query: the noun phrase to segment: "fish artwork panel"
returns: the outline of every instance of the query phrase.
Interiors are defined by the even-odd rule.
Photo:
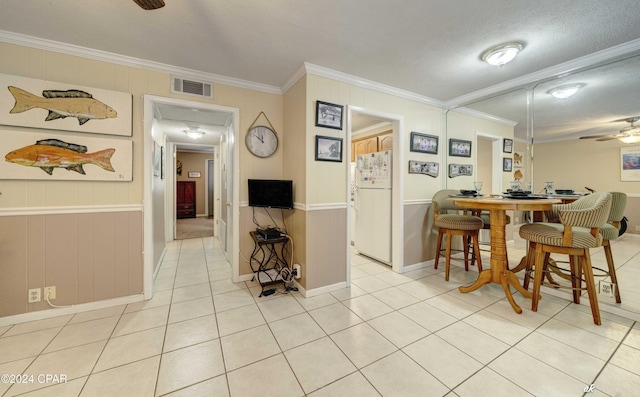
[[[0,74],[0,125],[38,128],[42,129],[126,136],[132,136],[132,95],[128,93],[89,87],[74,84],[60,83],[44,80],[32,79],[24,77]]]
[[[117,112],[112,108],[104,103],[97,100],[89,93],[79,90],[46,90],[42,92],[43,97],[39,97],[18,87],[9,86],[8,89],[15,99],[15,105],[10,111],[11,114],[24,112],[36,108],[46,109],[48,112],[45,122],[68,117],[73,117],[77,118],[80,126],[92,119],[100,119],[113,118],[117,117]]]
[[[6,154],[5,159],[8,162],[18,164],[23,166],[38,167],[51,176],[55,168],[61,168],[76,172],[83,175],[87,175],[83,167],[86,164],[93,164],[107,171],[115,172],[110,160],[115,152],[115,148],[110,148],[91,153],[87,153],[87,146],[68,143],[58,139],[47,139],[38,141],[33,145],[26,146],[12,151]]]
[[[45,180],[108,181],[131,181],[133,165],[133,142],[129,139],[104,138],[66,135],[47,133],[37,133],[26,131],[0,131],[0,152],[4,157],[4,162],[0,156],[0,179]]]

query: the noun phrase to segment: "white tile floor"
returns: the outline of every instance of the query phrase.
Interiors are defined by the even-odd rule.
[[[258,298],[259,288],[253,283],[230,283],[230,267],[213,238],[199,238],[171,243],[155,284],[155,297],[150,301],[9,326],[0,328],[0,374],[34,374],[35,381],[20,384],[0,383],[1,396],[247,396],[475,396],[637,396],[640,389],[640,326],[635,321],[603,312],[603,325],[593,325],[589,307],[572,304],[567,298],[545,294],[536,313],[529,311],[529,301],[515,294],[525,312],[518,316],[506,301],[499,285],[488,285],[470,294],[460,294],[456,288],[473,280],[477,274],[453,267],[450,283],[444,281],[442,270],[427,268],[399,275],[354,253],[351,288],[307,299],[295,293]],[[640,270],[639,239],[623,238],[613,246],[620,277]],[[621,290],[624,304],[639,306],[638,293],[630,286]],[[37,374],[67,375],[67,383],[38,382]],[[522,256],[524,244],[518,242],[509,248],[512,265]],[[602,261],[602,252],[593,252],[594,262]],[[592,393],[584,392],[592,385]]]

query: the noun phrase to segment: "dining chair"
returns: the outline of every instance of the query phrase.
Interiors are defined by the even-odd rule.
[[[465,270],[468,271],[469,267],[469,244],[468,237],[471,237],[473,244],[473,251],[478,260],[478,272],[482,271],[482,265],[478,243],[478,237],[479,231],[483,226],[482,220],[478,217],[464,213],[449,200],[448,197],[459,193],[457,190],[440,190],[432,197],[432,205],[434,216],[434,226],[438,228],[438,236],[434,266],[437,270],[440,256],[442,250],[441,246],[443,235],[446,241],[445,246],[445,257],[446,261],[445,276],[445,280],[449,281],[452,237],[458,235],[462,237],[463,250],[464,256]]]
[[[627,200],[627,194],[620,192],[611,192],[612,197],[611,208],[607,222],[599,229],[603,239],[602,247],[603,246],[608,267],[609,276],[612,284],[615,284],[614,292],[615,298],[617,303],[621,303],[621,298],[619,290],[614,261],[611,249],[611,241],[616,240],[619,236],[620,224],[625,212]]]
[[[583,289],[581,283],[583,274],[595,325],[600,325],[601,321],[589,249],[602,245],[603,237],[600,230],[608,220],[612,203],[612,196],[609,192],[593,193],[568,204],[554,206],[551,212],[561,223],[538,222],[521,226],[519,232],[520,236],[529,242],[529,251],[525,278],[530,274],[532,264],[534,268],[534,277],[532,295],[532,311],[537,311],[540,292],[544,274],[549,271],[549,257],[552,253],[569,255],[570,273],[574,303],[579,303],[580,293]],[[535,259],[532,258],[532,249],[535,254]]]

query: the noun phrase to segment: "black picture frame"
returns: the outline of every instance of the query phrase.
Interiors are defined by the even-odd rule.
[[[415,132],[411,132],[410,139],[410,152],[416,152],[433,154],[437,154],[438,152],[439,137],[437,136]]]
[[[504,157],[506,158],[503,158],[503,172],[511,172],[513,169],[513,159],[508,157]]]
[[[449,156],[464,157],[471,157],[472,142],[471,141],[455,139],[450,137],[449,142]]]
[[[506,137],[503,141],[503,153],[512,153],[513,151],[513,140],[511,139],[506,139]]]
[[[343,144],[343,139],[339,138],[326,136],[316,135],[315,144],[315,160],[319,161],[342,162]]]
[[[344,107],[341,105],[334,104],[317,100],[316,103],[316,113],[315,126],[319,127],[336,129],[341,130],[343,129],[343,113]]]

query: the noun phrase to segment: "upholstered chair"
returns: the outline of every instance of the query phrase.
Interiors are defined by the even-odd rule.
[[[535,252],[532,310],[537,311],[543,277],[547,269],[549,255],[553,253],[569,255],[572,286],[574,302],[579,303],[582,275],[584,279],[589,298],[593,318],[596,325],[600,325],[601,321],[589,249],[600,246],[603,240],[600,230],[606,222],[609,217],[611,207],[612,195],[607,192],[590,194],[569,204],[555,206],[551,212],[556,215],[560,223],[534,223],[521,226],[519,232],[521,237],[529,241],[529,253]],[[526,272],[530,272],[532,263],[530,253]]]
[[[462,237],[465,268],[468,272],[469,264],[469,244],[468,237],[472,238],[474,254],[478,261],[478,270],[482,272],[482,266],[480,254],[478,247],[478,234],[483,225],[482,221],[479,217],[461,213],[460,209],[455,207],[452,201],[447,198],[460,192],[456,190],[441,190],[434,195],[432,199],[432,205],[434,216],[434,226],[438,228],[438,236],[434,268],[437,269],[442,248],[441,246],[443,235],[446,241],[445,246],[446,269],[445,267],[445,280],[449,281],[452,237],[457,235]]]

